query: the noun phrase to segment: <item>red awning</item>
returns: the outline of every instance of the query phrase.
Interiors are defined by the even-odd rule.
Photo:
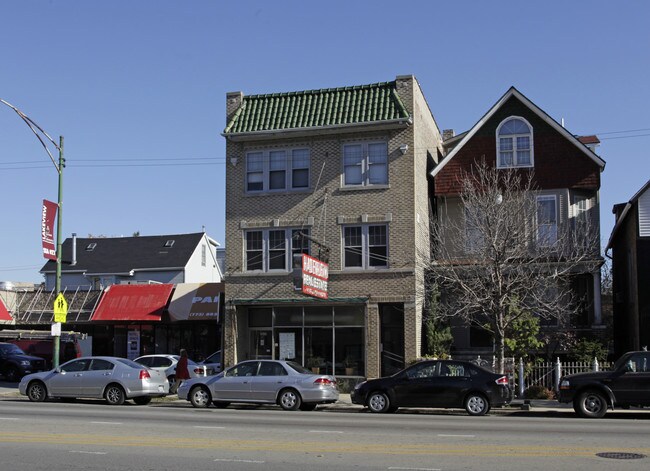
[[[162,313],[168,301],[173,288],[173,284],[148,284],[146,285],[113,285],[106,289],[97,307],[92,316],[91,321],[160,321]]]
[[[0,321],[8,321],[12,323],[13,319],[5,305],[2,299],[0,297]]]

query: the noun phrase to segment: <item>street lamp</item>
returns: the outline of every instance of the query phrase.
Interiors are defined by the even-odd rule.
[[[62,251],[62,240],[61,236],[62,226],[62,195],[63,169],[65,166],[65,160],[63,156],[64,140],[63,136],[59,136],[59,145],[37,124],[16,107],[1,98],[0,103],[1,103],[11,108],[28,126],[40,142],[47,153],[55,168],[58,174],[58,198],[57,202],[58,210],[56,235],[57,239],[56,252],[56,270],[55,289],[57,298],[61,291],[61,273]],[[53,341],[53,368],[59,367],[60,338],[60,329],[58,329]],[[48,141],[58,150],[58,164],[49,149],[46,141]]]

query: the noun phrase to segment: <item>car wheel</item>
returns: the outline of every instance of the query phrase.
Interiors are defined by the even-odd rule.
[[[30,401],[35,402],[42,402],[46,400],[47,396],[47,390],[45,385],[40,381],[34,381],[28,385],[27,390],[27,395]]]
[[[383,413],[390,412],[391,407],[389,398],[385,393],[381,392],[374,392],[369,395],[367,403],[368,407],[371,412],[378,413]]]
[[[111,405],[122,405],[125,401],[126,397],[124,391],[120,386],[115,384],[112,384],[107,387],[104,396],[107,402]]]
[[[17,382],[20,378],[19,372],[17,368],[15,366],[11,365],[10,365],[6,370],[4,375],[7,382]]]
[[[223,409],[228,407],[230,403],[229,402],[219,401],[213,401],[213,405],[217,408]]]
[[[198,386],[193,388],[190,392],[189,396],[191,404],[196,408],[204,408],[208,407],[211,402],[211,396],[209,390],[204,386]]]
[[[477,393],[472,393],[466,398],[465,405],[465,409],[469,415],[476,416],[480,416],[485,415],[489,411],[490,407],[489,401],[487,399],[484,395]]]
[[[149,404],[152,400],[153,399],[149,396],[139,396],[141,397],[137,397],[133,398],[134,403],[137,405],[145,405]]]
[[[302,400],[299,394],[296,390],[292,389],[286,389],[280,392],[278,403],[285,410],[290,411],[294,411],[299,409],[302,404]]]
[[[300,410],[303,411],[312,411],[316,409],[317,405],[316,403],[304,403],[300,406]]]
[[[574,404],[574,409],[580,417],[589,418],[601,418],[607,413],[607,401],[604,395],[597,391],[587,391],[580,394]]]

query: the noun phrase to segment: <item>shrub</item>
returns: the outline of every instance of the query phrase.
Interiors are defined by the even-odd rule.
[[[534,385],[524,390],[524,399],[543,399],[547,400],[550,399],[554,399],[554,393],[552,390],[540,385]]]

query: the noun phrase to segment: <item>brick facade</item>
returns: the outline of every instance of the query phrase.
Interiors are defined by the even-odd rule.
[[[244,230],[252,228],[309,228],[311,236],[329,246],[329,296],[332,303],[344,303],[351,298],[365,305],[366,376],[378,376],[380,372],[380,325],[378,305],[387,300],[404,304],[405,362],[420,356],[420,348],[424,261],[429,259],[429,205],[427,167],[441,155],[441,140],[439,131],[417,82],[411,75],[396,78],[396,86],[399,97],[411,116],[411,124],[348,126],[335,130],[313,127],[298,135],[280,131],[262,139],[254,137],[232,140],[226,135],[226,301],[227,305],[225,328],[224,360],[226,365],[247,358],[250,352],[241,347],[245,333],[237,325],[245,322],[242,313],[252,304],[279,306],[289,303],[311,304],[324,303],[305,296],[294,290],[291,273],[245,273]],[[307,191],[289,191],[278,193],[250,194],[245,191],[246,169],[246,153],[258,149],[289,148],[298,146],[310,149],[310,185]],[[366,270],[342,270],[342,225],[374,222],[387,224],[389,268]],[[388,146],[388,184],[369,188],[342,187],[342,150],[345,143],[384,139]],[[241,102],[241,95],[236,93],[227,95],[227,113],[230,119],[236,112],[236,104]]]

